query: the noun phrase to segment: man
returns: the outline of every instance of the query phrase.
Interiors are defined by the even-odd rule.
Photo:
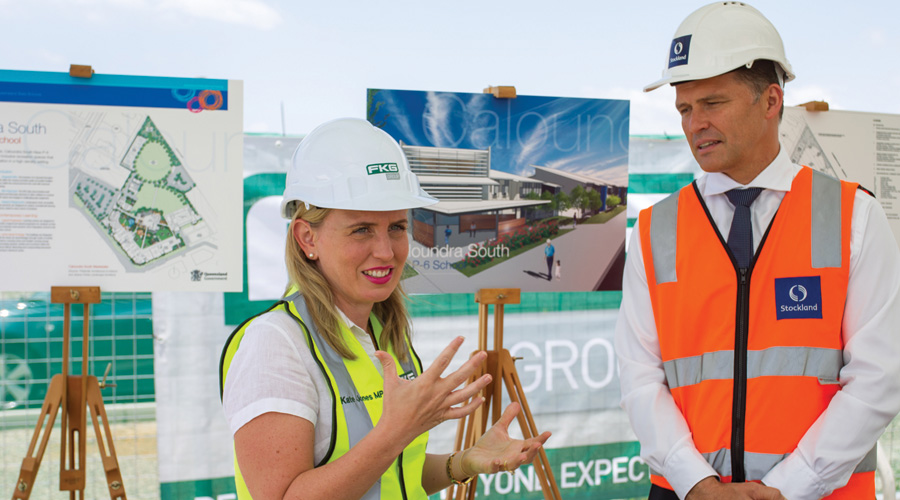
[[[676,86],[676,105],[688,143],[705,176],[642,213],[633,231],[623,282],[623,297],[616,334],[624,406],[641,445],[641,455],[651,468],[651,499],[873,499],[876,440],[900,409],[900,337],[895,330],[900,321],[900,254],[880,204],[854,184],[839,181],[792,163],[777,139],[783,103],[783,83],[794,78],[777,31],[763,15],[745,3],[717,2],[691,13],[676,31],[662,79],[644,88],[647,92],[667,83]]]
[[[546,261],[548,270],[547,275],[547,280],[550,281],[552,280],[552,270],[554,259],[555,249],[551,242],[551,238],[546,240],[546,245],[544,251]]]

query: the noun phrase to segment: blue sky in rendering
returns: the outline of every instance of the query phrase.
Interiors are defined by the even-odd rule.
[[[411,145],[469,149],[491,149],[491,169],[527,176],[534,172],[533,165],[552,168],[587,175],[620,185],[627,185],[629,118],[629,102],[625,100],[519,96],[513,99],[498,99],[490,94],[372,89],[370,93],[369,119],[395,138]]]

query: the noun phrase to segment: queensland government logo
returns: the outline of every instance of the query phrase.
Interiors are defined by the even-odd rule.
[[[789,319],[822,318],[821,280],[820,276],[808,276],[806,277],[776,278],[775,283],[776,320]]]
[[[228,279],[228,272],[206,272],[198,270],[192,270],[190,273],[190,280],[195,282],[206,281],[224,281]]]

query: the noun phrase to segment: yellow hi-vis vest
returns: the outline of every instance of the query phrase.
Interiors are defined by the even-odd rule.
[[[342,358],[320,335],[311,319],[305,301],[300,293],[293,293],[264,312],[285,311],[296,320],[317,363],[329,386],[332,398],[331,413],[333,425],[328,451],[316,468],[338,459],[363,438],[378,422],[382,414],[383,378],[370,358],[348,327],[341,323],[341,334],[346,344],[357,357],[353,360]],[[362,500],[426,500],[427,495],[422,486],[422,477],[428,433],[426,432],[411,442],[382,476],[362,498]],[[400,378],[412,379],[422,373],[422,365],[407,338],[402,346],[375,346],[379,349],[390,353],[394,360]],[[220,397],[223,390],[229,367],[247,328],[258,315],[247,320],[234,331],[224,346],[220,362]],[[251,498],[235,458],[234,463],[237,493],[240,500],[247,500]],[[374,337],[378,339],[382,326],[373,314],[370,318]],[[405,362],[399,361],[397,352],[405,352]]]

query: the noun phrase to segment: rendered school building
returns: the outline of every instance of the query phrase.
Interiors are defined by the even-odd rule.
[[[491,149],[470,149],[412,146],[401,141],[401,145],[423,189],[441,201],[437,204],[413,210],[413,240],[429,248],[445,245],[461,246],[494,238],[541,219],[559,215],[549,208],[550,200],[526,199],[530,192],[539,195],[545,192],[568,192],[577,185],[601,192],[605,204],[607,194],[618,194],[624,199],[626,189],[608,185],[595,178],[534,165],[535,176],[527,177],[491,169]]]

